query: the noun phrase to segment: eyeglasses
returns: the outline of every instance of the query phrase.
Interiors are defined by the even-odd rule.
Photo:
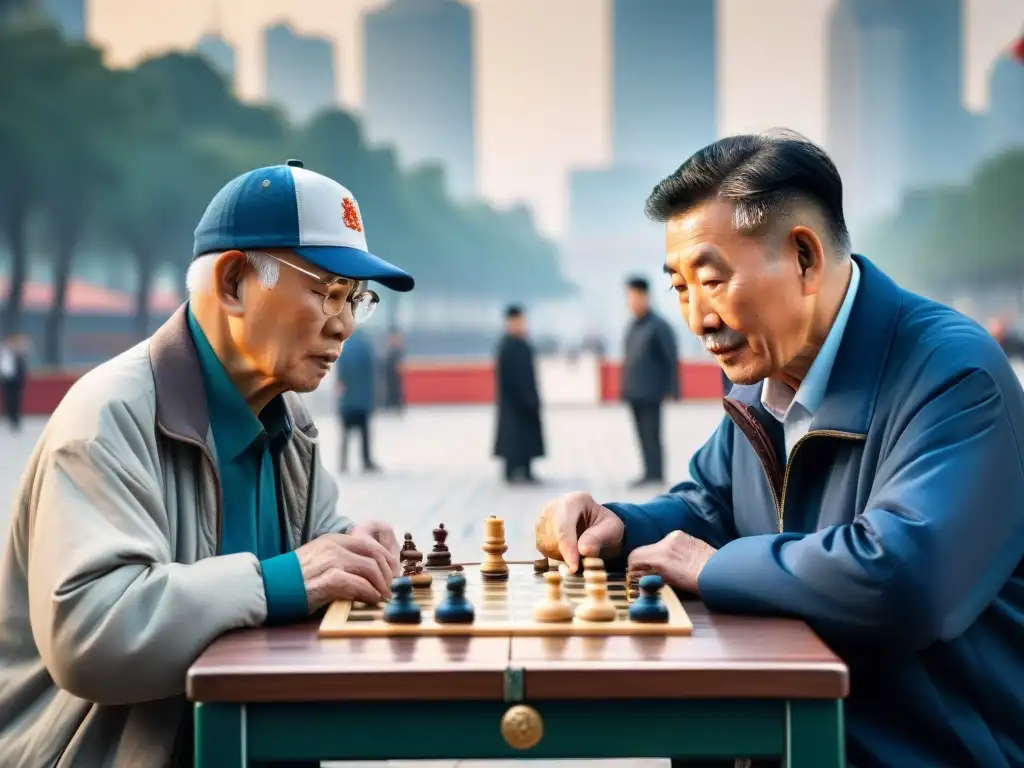
[[[340,276],[326,278],[272,254],[262,253],[278,262],[286,265],[312,278],[319,284],[327,289],[327,293],[314,292],[322,296],[322,310],[328,316],[332,317],[342,313],[347,305],[351,306],[353,317],[357,324],[365,323],[374,313],[380,301],[378,294],[366,287],[366,282]]]

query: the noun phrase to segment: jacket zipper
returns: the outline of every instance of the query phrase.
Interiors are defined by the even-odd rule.
[[[765,473],[776,509],[779,533],[784,532],[784,509],[791,467],[798,449],[807,441],[816,437],[826,437],[851,441],[862,441],[867,439],[865,434],[823,429],[808,432],[796,442],[790,452],[781,481],[781,488],[776,490],[776,475],[761,454],[754,448],[762,467]],[[778,464],[778,457],[773,445],[763,436],[763,428],[753,417],[746,413],[744,408],[726,399],[726,410],[731,418],[753,447],[755,442],[748,431],[750,428],[757,436],[765,451],[770,452]],[[740,421],[747,422],[746,427]]]
[[[806,433],[795,443],[790,451],[784,474],[780,500],[777,504],[778,512],[778,529],[781,534],[784,529],[784,511],[791,466],[799,447],[810,439],[816,437],[826,437],[850,441],[866,441],[866,435],[835,430],[814,430]]]

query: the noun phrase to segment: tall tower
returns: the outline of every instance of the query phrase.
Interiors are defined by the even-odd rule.
[[[994,63],[989,80],[989,113],[986,118],[984,150],[986,156],[992,156],[1013,148],[1024,148],[1024,31],[1020,36]]]
[[[84,40],[86,36],[86,0],[41,0],[42,9],[53,21],[65,37],[74,40]]]
[[[476,189],[475,86],[474,40],[472,11],[459,0],[393,0],[389,4],[365,15],[365,65],[364,118],[370,141],[395,145],[402,166],[438,161],[444,166],[448,189],[455,197],[462,198],[473,195]]]
[[[280,24],[267,28],[264,36],[265,50],[265,91],[267,100],[282,107],[292,121],[305,122],[318,112],[331,107],[336,103],[334,49],[332,41],[326,38],[296,34],[288,24]]]
[[[962,0],[839,0],[830,20],[827,133],[826,146],[843,174],[847,214],[856,238],[857,229],[896,209],[904,192],[913,187],[964,181],[973,164],[974,152],[968,115],[962,104]]]
[[[236,77],[236,60],[234,48],[224,39],[221,33],[220,11],[219,0],[213,0],[211,7],[211,17],[209,25],[206,31],[196,44],[195,49],[208,63],[222,75],[228,84],[229,89],[233,91]]]
[[[717,139],[717,21],[716,0],[615,0],[613,7],[613,145],[615,164],[647,168],[660,178],[675,170],[688,156]]]

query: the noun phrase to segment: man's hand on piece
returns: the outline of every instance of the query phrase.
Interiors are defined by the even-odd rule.
[[[661,576],[667,585],[694,594],[698,594],[698,578],[705,564],[717,550],[701,540],[681,531],[674,531],[654,544],[638,548],[629,554],[628,567],[630,575],[636,577],[651,573]]]
[[[332,533],[318,537],[297,549],[296,553],[306,587],[307,601],[311,612],[332,601],[349,599],[374,604],[391,599],[391,582],[398,568],[398,557],[372,536]]]
[[[624,524],[613,512],[597,503],[590,494],[583,492],[573,492],[550,503],[542,512],[536,523],[536,545],[539,552],[545,556],[563,562],[573,571],[578,569],[581,557],[609,557],[618,553],[624,534]]]

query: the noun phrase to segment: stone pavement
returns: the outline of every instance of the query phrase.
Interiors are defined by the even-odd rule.
[[[339,424],[323,396],[309,398],[320,430],[324,464],[339,477],[342,510],[356,519],[372,516],[392,522],[399,534],[411,532],[420,550],[428,552],[432,544],[431,530],[442,521],[450,532],[448,544],[455,560],[474,561],[481,557],[482,520],[492,513],[505,519],[509,559],[530,560],[534,559],[533,528],[536,516],[549,500],[570,490],[587,489],[599,500],[642,500],[665,489],[658,488],[628,489],[628,484],[642,469],[629,413],[620,406],[548,409],[544,424],[548,455],[536,464],[536,474],[545,481],[541,486],[508,488],[502,481],[500,464],[491,457],[494,417],[489,407],[419,407],[398,416],[383,413],[374,420],[372,434],[374,459],[385,469],[380,475],[362,475],[358,440],[353,436],[349,448],[349,475],[339,476]],[[689,457],[715,429],[723,414],[718,404],[674,404],[666,409],[663,428],[668,476],[673,481],[686,478]],[[12,498],[26,459],[45,422],[30,418],[20,435],[11,436],[6,426],[0,426],[0,525],[6,533]],[[652,768],[668,764],[659,760],[565,761],[565,765],[583,768]],[[392,762],[391,767],[472,768],[524,765],[520,762]],[[345,768],[369,768],[380,763],[344,763]],[[544,765],[561,765],[564,761],[544,761]]]

